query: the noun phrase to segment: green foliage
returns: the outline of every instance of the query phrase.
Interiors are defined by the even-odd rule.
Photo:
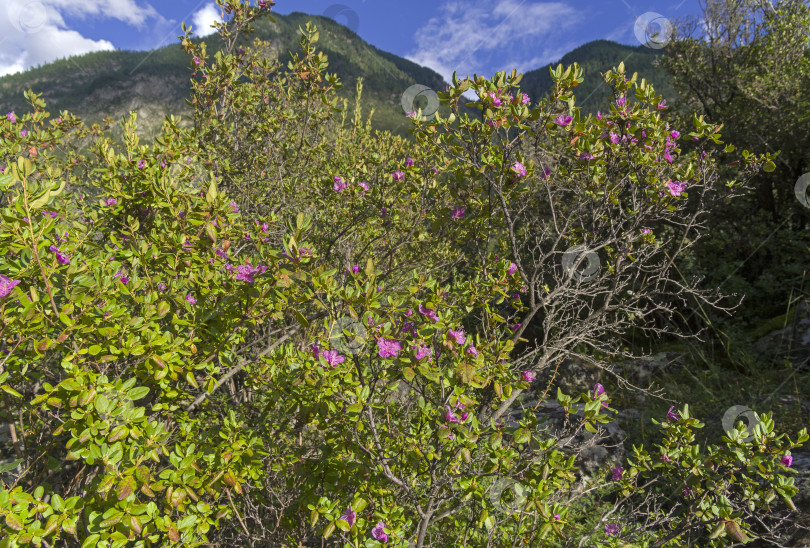
[[[170,116],[153,144],[140,144],[134,112],[121,123],[121,145],[99,128],[89,131],[74,117],[51,120],[39,95],[28,92],[32,113],[0,120],[3,206],[0,228],[1,311],[0,412],[15,454],[0,489],[1,546],[197,546],[211,543],[295,545],[305,538],[338,538],[344,546],[465,545],[504,544],[517,538],[532,546],[556,546],[573,533],[569,513],[577,503],[560,495],[575,483],[578,457],[528,409],[514,425],[504,414],[543,368],[531,359],[539,349],[517,352],[527,329],[546,330],[547,360],[567,354],[578,342],[602,343],[634,313],[635,299],[658,296],[637,278],[679,234],[643,234],[639,228],[689,214],[685,195],[663,192],[676,176],[700,196],[697,154],[659,163],[669,129],[654,109],[661,97],[636,75],[626,80],[623,65],[605,76],[613,91],[628,101],[600,119],[582,118],[571,89],[582,80],[581,66],[555,69],[553,97],[533,109],[520,101],[517,73],[457,81],[441,97],[450,113],[431,123],[410,119],[416,143],[371,132],[358,104],[349,123],[335,107],[340,84],[314,45],[320,36],[312,24],[301,28],[300,52],[284,67],[259,55],[261,40],[239,54],[236,43],[266,11],[235,0],[217,0],[231,19],[220,30],[218,49],[190,39],[185,26],[182,44],[197,74],[192,84],[193,125],[185,128]],[[796,489],[775,460],[808,439],[803,430],[795,443],[775,435],[768,418],[753,445],[729,438],[726,449],[701,453],[688,429],[700,425],[683,410],[683,423],[662,426],[672,458],[690,468],[689,487],[707,498],[698,519],[732,521],[752,537],[756,529],[738,509],[752,503],[758,512],[777,495],[788,506]],[[545,248],[555,223],[541,217],[550,208],[565,219],[563,231],[571,244],[593,243],[588,234],[599,231],[604,259],[598,278],[587,291],[557,263],[533,263],[534,244]],[[574,433],[613,421],[606,394],[595,391],[574,397],[555,391]],[[664,491],[683,482],[684,468],[654,466],[640,447],[622,492],[645,500],[660,493],[632,480],[653,471]],[[501,104],[480,104],[484,118],[472,120],[459,103],[466,89],[500,96]],[[647,527],[638,534],[650,545],[691,524],[689,515],[668,527]],[[650,147],[620,146],[602,137],[610,121]],[[692,136],[719,144],[715,126],[694,116]],[[548,143],[558,154],[552,163],[525,143]],[[590,532],[591,546],[610,546],[619,541]],[[563,104],[572,124],[554,123]],[[602,312],[580,318],[582,307],[597,305]],[[736,478],[725,493],[716,487],[731,474]],[[452,214],[461,202],[470,214]],[[92,147],[75,147],[92,136]],[[753,167],[767,159],[751,156]]]

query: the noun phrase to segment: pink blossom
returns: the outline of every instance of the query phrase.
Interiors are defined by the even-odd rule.
[[[666,108],[666,100],[662,100],[657,106],[658,109],[662,109]]]
[[[543,169],[543,173],[542,177],[545,179],[549,179],[550,175],[550,170],[548,167],[544,167]]]
[[[675,411],[675,406],[671,406],[667,413],[666,417],[671,420],[675,421],[679,421],[680,419],[679,415],[677,411]]]
[[[534,372],[528,371],[523,371],[523,377],[524,381],[528,382],[532,382],[537,379],[536,378],[536,374]]]
[[[793,462],[793,457],[790,455],[785,454],[787,455],[782,456],[780,460],[781,464],[787,467],[791,466]]]
[[[474,356],[478,356],[479,354],[479,353],[475,347],[471,345],[467,350],[468,353]]]
[[[392,175],[393,179],[397,181],[401,181],[404,180],[404,172],[400,171],[395,171]]]
[[[646,234],[650,233],[651,230],[648,228],[642,228],[642,233]]]
[[[379,339],[377,342],[378,349],[378,353],[381,358],[393,357],[397,357],[402,348],[401,344],[397,341],[392,339]]]
[[[524,177],[527,175],[527,171],[524,165],[520,162],[515,162],[511,167],[512,170],[516,173],[518,177]]]
[[[381,542],[386,543],[388,542],[388,535],[384,531],[385,525],[383,521],[379,521],[376,526],[372,529],[371,533],[373,538]]]
[[[569,115],[567,115],[561,114],[553,120],[553,122],[561,126],[566,126],[570,124],[573,119],[573,117]]]
[[[427,357],[429,362],[432,362],[432,349],[426,347],[422,344],[416,348],[415,354],[415,358],[419,361]]]
[[[9,295],[14,287],[16,287],[22,280],[13,280],[4,275],[0,274],[0,298],[3,298]]]
[[[406,158],[405,162],[404,162],[406,166],[413,166],[414,164],[414,162],[412,158],[408,157],[409,158]]]
[[[553,518],[556,522],[557,521],[561,519],[561,515],[559,514],[554,514]]]
[[[613,523],[610,523],[605,525],[605,532],[607,536],[618,536],[618,534],[620,530],[617,524]]]
[[[667,184],[671,196],[675,197],[680,195],[684,191],[686,187],[686,183],[677,181],[669,181]]]
[[[621,480],[623,475],[623,467],[615,467],[611,469],[613,476],[612,474],[612,479],[615,481]]]
[[[357,184],[365,191],[368,191],[369,189],[369,184],[366,182],[361,182]]]
[[[191,304],[191,305],[195,305],[197,301],[191,294],[187,294],[185,298],[185,300]]]
[[[446,405],[447,412],[446,413],[445,419],[450,422],[453,423],[453,422],[458,423],[460,422],[458,416],[453,413],[452,412],[449,405]]]
[[[330,366],[335,367],[339,364],[344,362],[346,358],[340,355],[337,350],[326,350],[321,354]]]
[[[418,312],[425,316],[433,321],[437,321],[439,320],[438,316],[435,311],[420,304],[418,307]]]
[[[338,519],[346,521],[351,529],[356,518],[356,515],[350,504],[344,513],[340,515]]]
[[[457,344],[462,345],[466,340],[466,336],[464,332],[463,328],[459,328],[456,332],[452,329],[449,330],[449,334],[454,338]]]
[[[523,93],[522,95],[522,99],[521,101],[524,105],[529,103],[530,102],[530,98],[527,94]]]
[[[510,275],[514,275],[517,271],[517,266],[514,262],[510,262],[510,265],[508,269],[508,274]]]
[[[626,104],[626,99],[623,95],[616,100],[616,103],[619,108],[624,108]]]
[[[12,124],[15,123],[16,123],[16,118],[14,112],[12,111],[13,112],[9,112],[6,117]]]
[[[615,144],[618,144],[620,141],[620,137],[619,135],[612,132],[611,131],[609,135],[610,137],[610,141]]]
[[[465,216],[466,208],[465,206],[458,206],[454,208],[453,208],[451,212],[451,218],[456,219],[460,219],[464,217]]]
[[[116,205],[117,203],[117,199],[113,198],[107,198],[104,203],[108,206]]]

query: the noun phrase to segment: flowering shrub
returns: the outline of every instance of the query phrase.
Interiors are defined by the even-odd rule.
[[[57,155],[56,145],[88,134],[77,120],[48,124],[42,100],[29,93],[34,113],[0,121],[0,190],[5,201],[0,222],[0,415],[10,431],[12,456],[0,489],[1,546],[38,545],[119,546],[284,545],[339,536],[343,546],[501,545],[516,539],[533,546],[556,546],[572,531],[565,491],[574,484],[577,454],[561,440],[613,420],[604,386],[572,398],[557,389],[556,402],[568,413],[582,407],[567,431],[552,436],[527,409],[515,425],[502,418],[523,391],[554,384],[546,365],[585,339],[599,345],[661,293],[639,280],[657,267],[657,241],[640,229],[685,215],[684,195],[701,190],[694,167],[677,161],[676,138],[651,111],[660,102],[645,84],[599,121],[562,113],[515,90],[517,76],[475,80],[485,121],[439,119],[431,126],[412,118],[418,142],[413,146],[331,123],[336,78],[323,74],[327,61],[311,47],[318,35],[312,26],[302,29],[302,57],[294,57],[285,79],[250,47],[233,54],[236,40],[273,2],[253,8],[237,0],[218,1],[232,20],[220,29],[225,48],[210,58],[203,45],[182,39],[194,69],[206,74],[194,83],[195,126],[187,131],[168,118],[159,141],[139,145],[133,114],[124,125],[124,145],[115,144],[100,130],[89,155]],[[700,525],[734,522],[742,531],[746,505],[777,494],[790,505],[789,452],[808,437],[791,444],[763,429],[756,450],[734,438],[729,452],[713,451],[704,461],[687,429],[697,425],[686,410],[668,413],[661,461],[652,465],[641,447],[613,476],[616,488],[642,500],[653,493],[637,479],[652,471],[661,485],[679,486],[688,468],[688,496],[712,498]],[[558,256],[538,259],[532,254],[547,243],[552,222],[532,216],[546,208],[564,218],[559,228],[571,243],[596,245],[605,254],[601,269],[588,290],[561,269]],[[686,514],[665,528],[632,524],[619,504],[588,545],[609,545],[631,535],[659,541],[695,525]],[[541,167],[531,153],[494,137],[519,130],[521,138],[550,139],[562,156]],[[520,481],[522,496],[510,513],[493,496],[499,480]],[[560,101],[579,78],[576,68],[554,73]],[[553,352],[538,354],[521,335],[535,332]],[[455,80],[444,101],[452,103],[472,84]],[[717,140],[709,125],[695,119],[695,136]],[[620,72],[612,80],[624,99],[630,87]],[[716,486],[733,474],[738,482],[722,493]],[[582,304],[609,316],[581,317]],[[663,192],[668,181],[678,181],[679,195]],[[670,272],[663,267],[654,282],[665,286]],[[474,144],[479,152],[471,164],[463,157]],[[611,125],[620,140],[599,137]],[[561,194],[542,203],[553,185]],[[757,466],[759,484],[746,477]],[[330,141],[343,153],[326,154]],[[659,517],[665,502],[647,512]]]

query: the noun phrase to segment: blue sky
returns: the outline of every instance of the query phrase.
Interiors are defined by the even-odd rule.
[[[581,0],[566,2],[552,2],[532,0],[412,0],[405,2],[393,0],[279,0],[272,11],[282,14],[298,11],[314,14],[326,14],[353,29],[368,43],[434,69],[448,80],[455,69],[461,76],[476,73],[490,76],[500,70],[527,71],[555,61],[575,47],[600,38],[633,45],[645,43],[656,49],[665,39],[648,40],[644,28],[651,32],[666,28],[684,17],[701,14],[698,0]],[[213,32],[209,24],[220,15],[213,0],[1,0],[0,5],[0,75],[17,72],[70,55],[99,50],[148,50],[177,41],[182,20],[192,25],[201,34]]]

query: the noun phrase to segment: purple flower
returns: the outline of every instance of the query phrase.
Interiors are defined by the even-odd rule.
[[[666,151],[664,155],[664,158],[670,163],[672,163],[674,160],[669,151]]]
[[[517,266],[515,263],[511,262],[510,261],[510,265],[508,269],[508,273],[509,275],[513,275],[515,274],[517,270]]]
[[[468,353],[474,356],[478,356],[479,355],[479,351],[473,346],[471,345],[467,350]]]
[[[529,382],[536,380],[536,375],[534,372],[528,371],[523,371],[523,377],[524,381]]]
[[[16,123],[16,118],[14,112],[12,111],[13,112],[9,112],[6,117],[12,123]]]
[[[344,362],[346,358],[340,355],[337,350],[326,350],[321,354],[330,366],[335,367],[339,364]]]
[[[567,115],[561,114],[553,120],[553,122],[561,126],[566,126],[570,124],[573,119],[573,117],[569,115]]]
[[[556,522],[557,521],[561,519],[561,515],[559,514],[554,514],[553,518]]]
[[[451,218],[456,219],[460,219],[464,217],[465,216],[466,208],[465,206],[460,206],[453,208],[451,211]]]
[[[138,163],[138,168],[141,169],[145,168],[146,164],[144,160],[140,160]]]
[[[388,543],[388,535],[383,531],[385,527],[385,522],[379,521],[376,526],[372,529],[371,533],[373,538],[384,543]]]
[[[679,131],[675,130],[671,132],[671,136],[673,139],[677,139],[681,135]]]
[[[466,336],[464,332],[463,328],[459,328],[459,330],[455,331],[451,329],[449,330],[449,334],[455,339],[457,344],[462,345],[466,340]]]
[[[666,415],[668,419],[675,421],[679,421],[680,419],[679,415],[677,411],[675,411],[675,406],[671,406],[669,410]]]
[[[604,387],[600,383],[596,383],[594,386],[594,394],[593,399],[597,398],[601,395],[605,393]]]
[[[521,101],[524,105],[529,103],[530,102],[530,98],[527,94],[523,93],[522,95],[522,99]]]
[[[519,162],[514,162],[516,163],[511,166],[511,168],[518,176],[519,177],[523,177],[527,175],[527,171],[523,163]]]
[[[618,536],[618,534],[620,530],[617,524],[613,523],[610,523],[605,525],[605,534],[608,536]]]
[[[615,481],[621,480],[623,475],[623,471],[624,471],[623,467],[613,467],[615,468],[611,468],[612,474],[612,479]]]
[[[426,357],[427,357],[429,362],[432,362],[432,349],[426,347],[422,344],[416,348],[415,354],[415,358],[420,361]]]
[[[197,301],[196,298],[194,298],[190,293],[186,295],[185,300],[191,304],[191,305],[195,305]]]
[[[785,454],[787,455],[782,456],[780,461],[783,466],[789,467],[792,465],[793,461],[793,457],[790,455]]]
[[[200,58],[195,56],[193,59],[193,61],[198,67],[201,63],[201,59]]]
[[[642,231],[642,233],[646,234],[650,233],[650,229],[648,228],[643,228]]]
[[[344,513],[340,515],[338,519],[346,521],[351,529],[355,521],[356,515],[350,504]]]
[[[217,249],[215,252],[215,254],[219,257],[224,260],[227,260],[227,254],[221,249]]]
[[[598,119],[596,120],[601,120],[602,118],[601,111],[598,110],[596,118]]]
[[[51,245],[48,249],[56,254],[57,261],[61,264],[66,264],[70,262],[70,259],[63,255],[60,251],[55,245]]]
[[[420,304],[418,307],[418,312],[425,316],[433,321],[438,321],[439,319],[435,311]]]
[[[413,166],[414,164],[414,162],[412,158],[408,157],[409,158],[406,158],[405,162],[404,162],[406,166]]]
[[[342,181],[340,177],[335,177],[335,181],[333,185],[333,189],[335,192],[339,192],[346,188],[348,185],[348,183]]]
[[[104,203],[106,204],[104,205],[111,206],[117,204],[117,199],[113,198],[107,198]]]
[[[397,357],[402,348],[401,344],[397,341],[392,339],[380,339],[377,341],[378,351],[378,355],[382,358],[393,357]]]
[[[392,175],[393,179],[397,181],[401,181],[404,180],[404,172],[400,171],[395,171]]]
[[[360,268],[358,265],[354,265],[351,267],[347,267],[347,272],[348,270],[349,274],[356,274],[360,272]]]
[[[666,100],[662,100],[657,106],[658,109],[662,109],[666,108]]]
[[[258,265],[254,268],[250,262],[244,265],[240,265],[236,267],[237,274],[236,274],[234,279],[244,281],[247,283],[254,283],[254,275],[266,272],[266,267],[262,265]],[[233,271],[235,269],[229,265],[229,271]]]
[[[619,143],[621,139],[619,135],[615,133],[611,132],[610,132],[609,136],[612,143],[617,144]]]
[[[231,207],[233,212],[235,213],[239,212],[239,207],[235,201],[231,201],[229,204],[230,208]]]
[[[616,100],[616,103],[619,108],[624,108],[626,104],[626,99],[623,95]]]
[[[3,298],[9,295],[14,287],[18,285],[22,280],[13,280],[4,275],[0,274],[0,298]]]
[[[686,487],[684,487],[682,491],[682,492],[684,496],[688,496],[691,495],[692,492],[690,488]]]
[[[671,462],[671,458],[665,453],[663,454],[662,454],[661,458],[663,461],[668,463]]]
[[[447,412],[446,413],[445,419],[449,422],[461,423],[458,417],[458,416],[453,413],[449,405],[446,405]]]
[[[366,182],[361,182],[357,184],[365,191],[368,191],[369,189],[369,184]]]
[[[161,282],[162,283],[159,283],[157,287],[158,287],[159,291],[165,291],[167,288],[166,284]]]
[[[28,133],[28,131],[26,130],[21,130],[20,135],[22,137],[26,137]]]
[[[677,181],[669,181],[667,184],[671,196],[675,197],[680,195],[684,191],[686,187],[686,183]]]
[[[406,117],[409,118],[413,118],[416,116],[416,112],[412,110],[410,110],[406,112]]]
[[[543,169],[543,173],[542,177],[545,179],[549,179],[550,175],[550,170],[548,167],[544,167]]]

